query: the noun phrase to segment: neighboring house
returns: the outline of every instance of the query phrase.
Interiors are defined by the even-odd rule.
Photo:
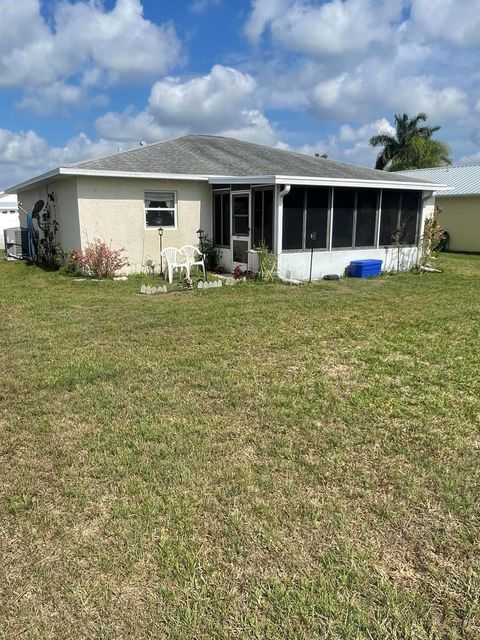
[[[442,210],[438,217],[439,224],[450,234],[449,249],[455,251],[480,252],[480,164],[460,166],[449,166],[400,172],[397,175],[410,176],[421,180],[444,183],[449,188],[434,193],[435,203]]]
[[[20,226],[20,222],[18,210],[17,197],[15,194],[5,194],[4,192],[0,192],[0,250],[5,250],[4,239],[4,230],[6,229]]]
[[[190,135],[138,148],[98,159],[61,167],[10,188],[9,193],[17,192],[27,210],[38,199],[46,199],[46,192],[55,192],[59,227],[58,239],[65,249],[82,248],[97,237],[126,252],[132,272],[144,270],[147,260],[159,261],[159,227],[164,228],[163,247],[198,243],[197,230],[202,228],[222,251],[223,264],[228,270],[238,266],[256,268],[256,256],[248,252],[254,247],[265,244],[277,255],[279,275],[283,278],[305,280],[309,277],[311,252],[313,246],[312,277],[317,278],[329,273],[343,274],[352,259],[377,258],[384,260],[384,269],[395,268],[399,256],[397,230],[401,230],[401,265],[406,269],[415,260],[417,240],[422,231],[426,198],[439,186],[428,180],[421,180],[223,137]]]

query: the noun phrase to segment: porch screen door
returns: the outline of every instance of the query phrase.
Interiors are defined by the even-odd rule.
[[[233,260],[234,266],[239,265],[246,266],[248,262],[249,238],[250,228],[250,197],[249,193],[232,193],[232,244]]]

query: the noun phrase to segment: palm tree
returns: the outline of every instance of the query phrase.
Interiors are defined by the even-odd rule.
[[[395,114],[394,118],[396,127],[396,131],[394,135],[387,133],[380,133],[370,138],[369,144],[374,147],[382,146],[383,148],[377,157],[375,168],[393,171],[439,166],[451,164],[450,150],[447,144],[432,138],[433,134],[441,128],[437,126],[433,127],[419,124],[427,121],[427,114],[420,113],[410,119],[407,114]]]

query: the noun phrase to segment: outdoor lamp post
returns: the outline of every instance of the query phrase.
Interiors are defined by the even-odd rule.
[[[314,231],[310,234],[311,244],[311,251],[310,268],[309,283],[311,283],[312,279],[313,256],[314,250],[314,242],[317,238],[317,233],[318,232]]]
[[[197,229],[197,231],[198,243],[200,247],[200,250],[203,254],[203,240],[205,236],[205,231],[202,229]]]
[[[160,227],[159,229],[158,227],[158,231],[160,246],[160,276],[164,276],[163,269],[163,258],[162,254],[163,248],[163,239],[164,229]]]
[[[205,236],[205,232],[200,228],[196,231],[197,236],[199,240],[199,247],[202,254],[203,254],[203,240]]]

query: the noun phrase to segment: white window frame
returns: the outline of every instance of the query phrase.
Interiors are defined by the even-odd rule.
[[[156,191],[144,191],[144,226],[145,230],[151,230],[158,231],[160,228],[168,230],[177,230],[178,225],[177,214],[177,192],[173,190],[160,190]],[[174,217],[174,225],[161,225],[155,226],[147,225],[147,211],[173,211]],[[174,207],[146,207],[146,199],[147,194],[155,195],[166,194],[173,194]]]

